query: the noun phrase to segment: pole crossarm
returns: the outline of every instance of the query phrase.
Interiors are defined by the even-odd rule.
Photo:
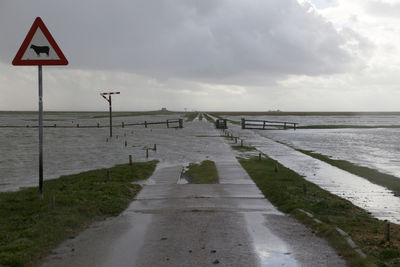
[[[100,93],[101,96],[108,101],[109,105],[110,127],[110,137],[112,137],[112,99],[111,95],[116,94],[120,94],[120,92],[106,92],[104,93]],[[108,98],[105,96],[108,95]]]
[[[106,92],[104,93],[100,93],[100,95],[110,103],[111,99],[111,95],[114,94],[120,94],[120,92]],[[110,95],[109,96],[107,99],[106,95]]]

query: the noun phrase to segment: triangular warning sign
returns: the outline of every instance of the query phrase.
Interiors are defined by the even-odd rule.
[[[12,62],[13,65],[68,65],[68,62],[64,55],[60,49],[52,36],[43,22],[40,17],[37,17],[34,22],[26,37]]]

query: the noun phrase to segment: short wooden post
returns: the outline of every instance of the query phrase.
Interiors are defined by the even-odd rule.
[[[127,142],[126,139],[124,145],[125,143],[125,147],[127,147]]]
[[[147,128],[147,121],[145,121],[145,128]]]
[[[386,219],[385,221],[386,223],[386,241],[389,242],[390,242],[390,221],[389,223]]]
[[[287,128],[286,124],[288,123],[284,122],[284,127],[285,131]]]
[[[260,152],[259,154],[259,161],[261,161],[261,156],[262,156]]]
[[[132,166],[132,155],[129,155],[129,165]]]
[[[241,118],[241,125],[242,129],[245,129],[245,118]]]
[[[275,160],[274,165],[274,171],[277,172],[278,172],[278,164]]]
[[[183,128],[183,119],[179,119],[179,128]]]
[[[57,127],[55,123],[54,126],[55,129]]]
[[[97,128],[101,127],[100,126],[98,122],[97,124]]]
[[[77,128],[79,128],[79,124],[77,124]]]
[[[168,129],[169,127],[169,120],[166,120],[166,123]]]
[[[266,123],[266,121],[263,121],[263,129],[265,129]]]
[[[123,129],[125,125],[123,121],[122,123],[122,127]]]
[[[146,158],[148,158],[149,157],[148,148],[146,148]]]
[[[157,151],[157,145],[155,143],[154,146],[153,150],[156,151]]]
[[[296,130],[296,125],[298,124],[294,123],[294,130]]]
[[[235,137],[235,144],[237,144],[237,137]]]
[[[51,208],[54,209],[55,207],[55,195],[53,194],[51,198]]]

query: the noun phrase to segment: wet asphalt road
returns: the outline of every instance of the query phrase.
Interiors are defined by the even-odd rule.
[[[237,161],[226,140],[214,137],[215,146],[223,157],[213,158],[216,163],[220,178],[220,184],[205,185],[183,184],[179,182],[182,165],[160,164],[153,175],[146,183],[136,199],[120,216],[96,223],[78,235],[64,242],[42,261],[41,266],[345,266],[343,259],[323,240],[317,237],[308,229],[293,219],[276,210],[264,197]],[[196,121],[184,127],[199,127],[206,133],[214,136],[219,134],[209,123]],[[212,159],[212,149],[209,155]],[[197,141],[202,142],[202,137]]]

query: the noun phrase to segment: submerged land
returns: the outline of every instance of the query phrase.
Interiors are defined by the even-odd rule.
[[[289,264],[316,264],[331,266],[342,266],[346,263],[350,266],[397,266],[400,262],[400,230],[399,225],[374,218],[370,212],[357,206],[350,201],[327,191],[250,144],[250,135],[239,136],[240,127],[236,124],[229,124],[235,130],[227,131],[212,129],[215,119],[236,113],[192,113],[179,114],[174,112],[160,115],[186,116],[184,129],[164,129],[159,126],[137,129],[116,128],[117,136],[107,141],[107,148],[111,151],[111,146],[120,146],[141,161],[132,165],[127,164],[65,176],[45,182],[45,198],[40,201],[36,188],[0,193],[0,266],[27,266],[31,265],[62,266],[75,262],[78,266],[101,261],[111,263],[117,257],[136,262],[138,266],[158,264],[162,265],[191,264],[237,264],[244,266],[250,262],[257,266],[272,261]],[[332,159],[325,155],[295,148],[299,152],[368,179],[372,175],[376,182],[396,192],[398,183],[395,176],[381,176],[370,169],[349,162]],[[125,113],[114,113],[122,119],[134,116],[160,116],[159,113]],[[144,158],[139,152],[153,147],[151,136],[157,136],[157,150],[151,150],[150,158]],[[256,245],[274,256],[264,259],[255,250]],[[91,119],[103,119],[106,114],[85,113],[83,117]],[[126,246],[132,246],[132,253],[115,252]],[[131,143],[129,136],[138,142],[125,148],[123,142]],[[113,225],[124,225],[116,234]],[[113,244],[108,247],[98,246],[102,242]],[[273,252],[278,243],[284,249]],[[268,242],[260,244],[257,235]],[[311,244],[308,248],[301,247],[303,243]],[[318,237],[328,240],[329,244],[322,241]],[[250,231],[256,231],[255,236],[250,235]],[[400,115],[396,112],[384,115]]]

